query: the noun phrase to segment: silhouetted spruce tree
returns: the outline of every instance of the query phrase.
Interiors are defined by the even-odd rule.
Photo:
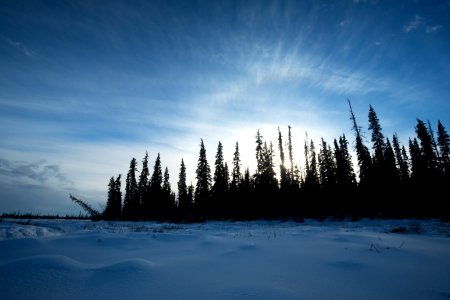
[[[379,191],[383,188],[384,180],[383,181],[385,171],[384,166],[385,168],[384,155],[386,145],[384,141],[384,136],[382,133],[382,129],[379,123],[379,120],[375,111],[370,104],[369,109],[368,117],[369,121],[369,128],[372,132],[371,138],[372,144],[373,142],[372,148],[374,151],[372,168],[373,172],[373,184],[376,186],[373,186],[375,192]]]
[[[386,176],[385,183],[386,181],[389,188],[398,189],[400,184],[400,172],[398,168],[394,151],[388,138],[386,140],[386,146],[384,154],[385,168],[385,178]]]
[[[279,126],[278,128],[278,147],[280,155],[280,189],[283,194],[282,198],[285,198],[290,185],[290,180],[289,175],[287,169],[285,165],[285,157],[284,153],[282,136]]]
[[[337,192],[334,198],[335,201],[339,203],[340,208],[340,212],[342,215],[349,214],[354,214],[355,206],[354,204],[355,200],[355,194],[357,186],[356,180],[356,176],[354,170],[352,161],[351,156],[348,150],[348,142],[344,134],[338,140],[334,139],[334,155],[336,163],[336,188]]]
[[[323,138],[320,140],[322,141],[321,148],[319,151],[318,160],[320,179],[320,184],[323,189],[327,191],[334,191],[336,184],[336,164],[333,157],[333,153],[331,149]]]
[[[235,150],[233,160],[233,165],[232,176],[231,180],[230,189],[233,194],[235,194],[238,192],[238,188],[242,179],[242,175],[240,170],[241,164],[239,148],[238,142],[236,142]]]
[[[257,176],[263,172],[264,164],[263,147],[263,143],[262,139],[263,137],[260,133],[259,129],[258,129],[256,137],[256,143],[257,145],[255,151],[256,149],[256,155],[257,165],[256,174]]]
[[[189,212],[190,208],[190,204],[191,204],[188,198],[188,190],[186,180],[186,169],[183,158],[181,161],[179,177],[178,182],[178,206],[182,218],[186,218]]]
[[[442,168],[440,153],[438,149],[430,123],[428,121],[428,129],[422,120],[417,119],[416,131],[418,139],[420,140],[420,146],[421,154],[426,165],[426,176],[424,179],[424,189],[420,194],[429,198],[426,212],[428,215],[439,216],[449,218],[450,214],[446,205],[448,201],[442,201],[440,195],[447,192],[449,188],[444,188],[445,179],[445,174]]]
[[[365,203],[353,203],[355,211],[361,214],[365,215],[374,213],[377,199],[374,199],[371,186],[373,182],[372,177],[372,159],[370,153],[368,149],[365,145],[363,141],[363,137],[361,133],[361,128],[357,124],[356,119],[353,112],[350,100],[348,100],[349,105],[350,109],[350,118],[353,124],[352,129],[355,133],[355,149],[356,151],[359,169],[359,173],[358,192],[361,194],[360,199],[364,198]]]
[[[360,127],[357,124],[351,105],[350,100],[348,100],[350,111],[351,119],[353,124],[352,128],[355,132],[355,150],[356,150],[359,169],[359,186],[364,189],[370,182],[371,165],[372,165],[370,153],[368,149],[363,142],[363,138],[360,131]]]
[[[224,162],[223,153],[223,147],[221,142],[219,141],[216,155],[214,177],[214,183],[212,187],[212,191],[213,199],[214,204],[212,208],[214,215],[217,216],[223,217],[227,209],[226,204],[228,188],[228,180],[227,169]]]
[[[128,219],[136,219],[139,214],[139,197],[138,188],[135,175],[137,170],[136,169],[136,159],[132,158],[130,165],[129,171],[127,175],[125,191],[125,195],[123,209],[123,216]]]
[[[291,126],[288,126],[288,150],[290,167],[289,172],[290,177],[291,175],[290,182],[293,183],[295,182],[294,174],[295,176],[294,163],[293,152],[292,139],[291,130]]]
[[[226,161],[224,165],[225,171],[225,183],[226,187],[225,198],[225,206],[226,212],[224,212],[228,214],[232,213],[232,204],[230,200],[229,202],[230,192],[230,184],[231,184],[229,168],[227,163]]]
[[[396,159],[400,180],[402,187],[406,187],[409,183],[410,178],[409,167],[409,163],[408,165],[409,160],[407,156],[405,160],[406,152],[406,151],[404,147],[401,148],[399,142],[397,135],[398,134],[394,134],[393,137],[393,147]]]
[[[389,217],[399,216],[402,212],[403,202],[400,197],[404,196],[401,187],[400,173],[397,167],[394,151],[388,138],[386,140],[386,146],[384,154],[384,183],[385,187],[384,190],[390,193],[391,197],[386,197],[386,200],[384,202],[385,205],[383,209],[384,213]]]
[[[238,142],[236,142],[232,165],[231,180],[229,186],[229,192],[230,212],[235,215],[233,216],[238,218],[242,217],[243,212],[244,208],[242,206],[240,187],[242,179],[240,154]]]
[[[201,216],[207,216],[211,207],[210,203],[211,193],[211,172],[210,167],[207,160],[206,151],[204,144],[203,139],[201,139],[199,157],[196,172],[196,176],[197,182],[195,192],[195,203]]]
[[[147,216],[149,215],[145,213],[150,211],[150,206],[149,181],[148,156],[148,152],[146,151],[145,155],[142,161],[142,168],[141,173],[139,177],[138,187],[139,199],[140,209],[140,213],[145,217],[149,217]]]
[[[449,185],[450,183],[450,138],[445,128],[442,124],[440,120],[438,122],[438,129],[437,133],[438,139],[437,137],[439,149],[440,165],[442,172],[444,175],[444,185]]]
[[[262,143],[260,132],[258,131],[256,136],[256,140],[257,148],[256,146],[257,169],[256,174],[254,174],[255,190],[255,202],[258,205],[255,208],[256,215],[263,217],[268,217],[273,214],[276,197],[275,197],[278,190],[278,183],[274,169],[273,156],[273,145],[268,146],[266,142]]]
[[[120,180],[120,175],[121,177],[120,173],[117,178],[119,180],[115,180],[112,176],[108,185],[109,189],[108,190],[108,197],[106,206],[102,216],[103,219],[110,220],[120,218],[121,214],[122,205],[121,201]]]
[[[411,162],[411,185],[409,209],[412,215],[417,216],[424,216],[423,198],[421,197],[426,197],[425,192],[427,189],[427,173],[428,173],[426,160],[422,154],[417,138],[412,138],[414,139],[409,139],[409,150]]]
[[[164,172],[163,179],[162,191],[163,197],[163,214],[164,218],[172,218],[175,208],[175,195],[172,191],[170,181],[170,177],[168,168],[166,167]]]
[[[163,181],[162,169],[161,164],[160,154],[158,153],[154,166],[153,173],[150,180],[150,193],[152,202],[150,206],[150,216],[157,218],[161,218],[164,208],[164,200],[162,187]]]
[[[413,185],[417,187],[419,185],[424,181],[427,173],[426,168],[426,163],[424,158],[421,154],[421,150],[417,138],[409,139],[409,150],[411,162],[411,178]]]
[[[319,185],[319,180],[317,166],[317,158],[315,150],[315,148],[313,140],[310,140],[309,146],[308,148],[308,144],[305,140],[305,159],[306,163],[305,165],[306,169],[305,178],[305,189],[306,189],[313,192],[317,192]]]
[[[350,193],[356,186],[356,176],[354,171],[352,159],[348,149],[348,142],[344,134],[339,138],[339,143],[335,142],[335,154],[336,164],[337,184],[341,186],[345,190]]]
[[[314,142],[310,139],[308,147],[308,136],[306,136],[305,145],[305,176],[303,188],[305,197],[304,205],[305,207],[305,214],[316,217],[323,217],[318,215],[322,212],[323,205],[321,195],[319,195],[320,189],[318,169],[317,162],[317,156],[315,150]]]
[[[433,150],[436,156],[436,167],[439,173],[440,169],[439,170],[440,159],[439,152],[437,144],[434,136],[434,132],[431,125],[430,121],[428,120],[427,122],[429,134],[431,138],[431,142]],[[441,175],[440,173],[439,175]]]
[[[258,213],[258,199],[253,195],[254,191],[254,183],[250,175],[250,171],[247,167],[244,172],[244,176],[243,177],[239,187],[239,200],[240,200],[237,211],[240,212],[239,218],[253,218],[257,217]]]
[[[341,213],[338,210],[340,209],[339,204],[333,196],[335,195],[336,191],[337,180],[336,175],[336,163],[334,159],[333,153],[330,147],[322,137],[321,140],[321,147],[319,151],[318,158],[319,173],[320,183],[320,188],[321,192],[319,197],[318,197],[322,204],[322,209],[325,214],[332,216],[336,216]]]
[[[420,151],[423,158],[426,164],[426,178],[427,180],[426,184],[430,187],[434,185],[439,181],[438,159],[437,154],[435,151],[434,138],[429,130],[423,121],[417,118],[417,124],[415,128],[417,136],[420,141]]]
[[[193,204],[194,206],[195,189],[192,183],[191,181],[191,183],[188,187],[187,192],[188,208],[192,208]],[[188,217],[190,216],[189,214]]]

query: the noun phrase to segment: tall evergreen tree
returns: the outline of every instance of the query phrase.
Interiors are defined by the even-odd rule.
[[[351,156],[348,150],[348,142],[344,134],[338,140],[334,139],[334,154],[336,165],[336,193],[334,196],[334,202],[339,203],[336,207],[336,212],[341,215],[351,213],[356,209],[354,201],[355,201],[355,193],[357,185],[356,182],[356,177],[353,166]]]
[[[420,151],[426,165],[426,177],[429,184],[434,183],[438,181],[438,159],[434,144],[434,138],[429,130],[423,121],[417,118],[417,124],[415,128],[417,136],[420,141]]]
[[[279,126],[278,128],[278,145],[280,156],[280,185],[281,191],[286,192],[288,191],[290,184],[290,180],[289,175],[287,169],[285,165],[285,157],[283,147],[282,135]]]
[[[195,190],[194,186],[191,181],[191,183],[188,187],[187,193],[188,207],[190,207],[194,204]]]
[[[195,192],[195,202],[201,214],[205,215],[209,209],[211,193],[211,172],[210,167],[207,160],[206,151],[204,144],[203,139],[201,139],[199,157],[196,172],[196,176],[197,182]]]
[[[368,148],[364,143],[361,128],[357,124],[356,119],[351,106],[350,100],[348,100],[350,111],[350,118],[353,124],[352,129],[355,133],[355,147],[359,170],[358,193],[361,195],[355,199],[364,199],[366,203],[362,203],[360,200],[356,200],[352,205],[359,215],[373,215],[376,211],[376,205],[378,204],[379,196],[373,194],[374,189],[373,162]]]
[[[409,170],[408,162],[408,158],[405,159],[403,153],[406,155],[406,152],[404,148],[402,149],[400,146],[397,134],[394,134],[393,139],[393,147],[397,164],[397,166],[400,178],[401,184],[404,185],[408,184],[410,175]]]
[[[444,177],[446,184],[450,183],[450,138],[445,128],[442,124],[440,120],[438,122],[438,131],[437,131],[439,151],[440,161],[441,168],[445,177]]]
[[[161,163],[160,154],[158,153],[157,157],[154,164],[153,173],[150,180],[150,186],[149,188],[152,201],[151,205],[150,215],[157,218],[161,217],[162,212],[164,208],[164,200],[162,187],[163,181],[163,177]]]
[[[384,182],[389,186],[387,187],[394,189],[398,189],[400,184],[400,172],[397,167],[396,157],[395,156],[394,151],[388,138],[387,137],[384,155],[384,174],[385,178]]]
[[[336,164],[333,158],[333,153],[331,149],[323,138],[321,140],[322,142],[318,157],[319,167],[320,180],[320,184],[322,188],[329,191],[334,189],[336,185],[337,181],[336,174]]]
[[[296,181],[295,180],[294,175],[295,175],[294,164],[293,152],[292,139],[291,130],[291,126],[288,126],[288,150],[289,156],[290,168],[289,173],[291,177],[290,179],[291,183]]]
[[[335,141],[335,150],[336,168],[337,184],[341,186],[344,189],[350,191],[356,187],[356,176],[354,170],[351,156],[348,149],[348,142],[344,134],[339,138],[339,142]]]
[[[213,194],[215,207],[214,208],[216,215],[222,215],[224,212],[226,204],[225,203],[226,197],[228,190],[228,180],[227,169],[224,162],[223,153],[223,147],[221,142],[219,141],[216,155],[214,177],[214,183],[212,187],[212,192]]]
[[[135,158],[131,159],[129,171],[127,175],[125,191],[125,196],[123,210],[123,214],[125,218],[132,219],[138,218],[139,214],[139,197],[138,188],[135,175],[137,170],[136,169],[137,163]]]
[[[416,138],[411,139],[410,137],[409,142],[409,150],[411,162],[411,178],[414,185],[415,186],[419,185],[425,179],[426,175],[426,163],[421,153],[420,147]]]
[[[230,188],[232,192],[237,192],[240,183],[242,179],[242,175],[240,170],[241,164],[239,148],[238,142],[236,142],[235,150],[233,160],[233,166],[231,183]]]
[[[121,184],[120,179],[121,175],[119,174],[117,178],[111,177],[108,186],[109,187],[108,192],[108,197],[106,206],[102,216],[105,219],[118,219],[121,215],[122,203],[120,187]]]
[[[253,194],[254,190],[254,186],[250,172],[248,168],[246,168],[241,182],[239,188],[239,197],[236,199],[240,201],[235,207],[237,212],[240,212],[240,216],[245,217],[254,217],[257,210],[257,206],[261,204],[256,201],[261,200],[255,198]]]
[[[175,208],[175,200],[174,195],[171,188],[169,171],[167,167],[166,167],[164,172],[163,179],[162,191],[163,197],[163,212],[164,216],[170,216],[174,210]]]
[[[188,197],[188,190],[186,180],[186,167],[184,163],[184,162],[183,158],[181,161],[179,177],[178,184],[178,205],[182,215],[185,216],[187,213],[190,207],[190,203]]]
[[[263,172],[264,164],[263,146],[263,142],[262,140],[263,136],[260,133],[259,129],[258,129],[256,137],[256,145],[257,143],[256,150],[256,156],[257,164],[256,175],[258,175],[262,173]]]
[[[139,203],[142,211],[148,211],[149,209],[149,203],[150,199],[149,198],[149,180],[148,157],[148,153],[146,150],[146,153],[143,159],[142,164],[142,169],[139,178],[138,187],[139,199]]]
[[[372,132],[372,139],[374,154],[373,158],[375,167],[380,169],[380,175],[381,177],[382,170],[384,163],[384,152],[386,146],[384,140],[384,136],[382,133],[382,129],[380,125],[379,120],[375,111],[370,104],[369,108],[369,112],[368,116],[369,122],[369,128]]]
[[[319,179],[317,167],[317,157],[313,140],[310,140],[310,143],[308,148],[306,141],[305,144],[305,152],[307,164],[306,166],[305,183],[305,188],[311,191],[316,191],[319,186]]]

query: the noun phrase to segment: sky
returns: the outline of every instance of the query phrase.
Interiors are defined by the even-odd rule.
[[[46,1],[0,0],[0,212],[77,214],[81,209],[68,198],[72,194],[99,208],[106,203],[108,179],[119,174],[125,179],[131,158],[137,158],[139,168],[147,150],[151,169],[159,152],[163,167],[168,167],[172,185],[175,191],[181,159],[186,163],[189,183],[195,184],[195,170],[198,158],[200,139],[204,140],[209,164],[213,167],[218,141],[223,143],[225,160],[231,165],[236,141],[241,151],[242,167],[253,171],[256,164],[254,152],[256,132],[259,128],[264,140],[277,144],[278,126],[286,140],[288,127],[292,127],[295,163],[304,165],[303,148],[307,135],[319,147],[322,137],[328,144],[345,133],[353,150],[354,140],[347,99],[351,101],[356,118],[370,144],[367,116],[370,104],[375,109],[385,136],[391,138],[395,132],[406,149],[409,137],[413,137],[417,118],[427,121],[436,129],[438,119],[450,130],[450,1],[383,1],[379,0],[305,1],[64,1]]]

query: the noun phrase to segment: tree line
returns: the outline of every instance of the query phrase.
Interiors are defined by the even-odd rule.
[[[122,196],[122,178],[120,174],[109,181],[107,203],[104,211],[91,214],[103,219],[191,221],[213,219],[265,219],[282,218],[301,219],[305,217],[321,218],[330,217],[342,218],[347,217],[429,217],[450,218],[447,195],[450,185],[450,138],[443,124],[438,120],[436,136],[430,123],[418,119],[415,128],[416,137],[410,138],[407,148],[399,143],[398,136],[385,137],[375,110],[369,105],[368,120],[371,137],[369,145],[364,141],[362,129],[358,124],[349,101],[348,101],[358,168],[358,175],[353,165],[347,137],[343,134],[329,143],[322,138],[317,148],[312,139],[306,139],[304,146],[304,166],[299,166],[294,163],[291,127],[289,127],[286,141],[278,127],[278,143],[266,142],[258,129],[255,138],[256,171],[252,175],[247,167],[243,170],[238,141],[236,145],[231,166],[224,160],[222,143],[218,142],[213,173],[207,159],[205,145],[201,138],[196,173],[196,185],[187,185],[186,166],[182,158],[177,182],[178,194],[173,193],[169,180],[169,172],[166,167],[163,173],[159,152],[151,173],[148,166],[148,153],[143,157],[139,172],[137,160],[132,157],[125,181],[125,192]],[[281,164],[276,165],[274,158],[277,150]],[[81,204],[87,204],[74,197]]]

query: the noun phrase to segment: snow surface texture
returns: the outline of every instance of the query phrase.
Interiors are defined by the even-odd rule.
[[[32,220],[3,220],[0,224],[0,299],[238,299],[448,299],[450,295],[450,224],[433,221],[387,221],[365,220],[357,222],[320,222],[308,220],[303,223],[285,222],[215,222],[200,224],[178,224],[143,222],[111,222]]]

